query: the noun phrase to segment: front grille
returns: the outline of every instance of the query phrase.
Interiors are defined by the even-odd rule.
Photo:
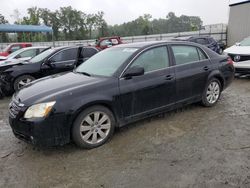
[[[20,111],[21,111],[21,107],[19,106],[18,105],[15,101],[12,101],[9,106],[9,113],[12,118],[16,118]]]
[[[238,73],[246,74],[250,74],[250,69],[240,68],[235,68],[235,72]]]
[[[250,55],[244,55],[232,54],[228,54],[231,58],[233,61],[237,62],[246,61],[250,60]]]

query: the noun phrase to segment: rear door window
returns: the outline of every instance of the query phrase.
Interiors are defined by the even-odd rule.
[[[175,45],[177,46],[172,46],[172,48],[176,64],[176,65],[180,65],[188,63],[200,61],[200,54],[198,52],[197,48],[193,46]]]

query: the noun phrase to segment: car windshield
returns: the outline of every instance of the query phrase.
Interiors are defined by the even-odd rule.
[[[75,71],[79,73],[85,73],[90,75],[105,76],[112,76],[125,61],[138,49],[136,48],[110,48],[98,53],[86,61],[78,67]]]
[[[55,51],[55,49],[49,49],[45,51],[36,56],[29,60],[30,63],[36,63],[41,61],[48,57],[49,55]]]
[[[12,59],[13,58],[20,53],[24,51],[24,49],[19,49],[21,50],[18,50],[14,52],[7,56],[7,59]]]
[[[244,40],[240,42],[240,46],[250,46],[250,38],[248,38],[244,39]]]

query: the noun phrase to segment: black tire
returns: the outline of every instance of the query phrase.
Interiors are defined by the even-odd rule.
[[[222,91],[222,87],[221,83],[218,79],[214,78],[213,78],[209,80],[207,84],[203,93],[202,98],[201,104],[206,107],[210,107],[215,105],[218,101],[220,97]],[[209,100],[208,97],[209,94],[208,93],[210,89],[209,88],[212,83],[216,84],[217,85],[219,89],[218,90],[218,97],[216,93],[216,98],[214,93],[214,96],[215,97],[214,100]]]
[[[25,75],[21,76],[15,79],[13,86],[15,91],[19,91],[21,89],[20,84],[21,81],[23,80],[27,80],[28,79],[32,81],[36,79],[35,78],[29,75]]]
[[[112,136],[114,132],[116,122],[113,114],[110,110],[103,106],[93,106],[88,108],[79,114],[74,123],[72,129],[71,133],[72,135],[72,139],[76,145],[82,148],[89,149],[95,148],[100,146],[107,142]],[[100,126],[99,129],[92,118],[93,124],[90,126],[91,125],[84,120],[88,117],[93,117],[94,119],[95,114],[93,114],[94,112],[99,113],[100,113],[98,120],[99,123],[103,119],[101,118],[105,116],[100,114],[104,114],[108,116],[108,120],[103,122],[107,125],[110,123],[110,127],[108,132],[107,130],[109,129],[101,129],[102,125],[98,125]],[[87,141],[84,140],[84,133],[86,137],[86,135],[92,134],[89,138],[91,139]],[[81,131],[82,126],[87,127],[92,129],[90,130]],[[98,139],[99,136],[99,141],[97,140],[99,142],[93,142],[94,138],[94,134],[96,134]],[[100,129],[105,135],[104,140],[99,133]]]

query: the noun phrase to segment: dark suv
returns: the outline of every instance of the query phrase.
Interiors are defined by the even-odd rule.
[[[220,46],[218,42],[213,38],[209,36],[189,36],[185,37],[178,37],[173,40],[180,41],[187,41],[197,43],[205,46],[209,48],[219,54],[222,54],[223,50]]]
[[[73,47],[61,47],[53,48],[49,49],[42,53],[27,61],[20,62],[19,64],[14,64],[13,66],[3,70],[0,69],[0,86],[2,91],[7,95],[11,94],[15,91],[19,90],[25,85],[36,79],[51,75],[58,73],[72,70],[90,57],[100,51],[96,48],[90,47],[75,46]]]

